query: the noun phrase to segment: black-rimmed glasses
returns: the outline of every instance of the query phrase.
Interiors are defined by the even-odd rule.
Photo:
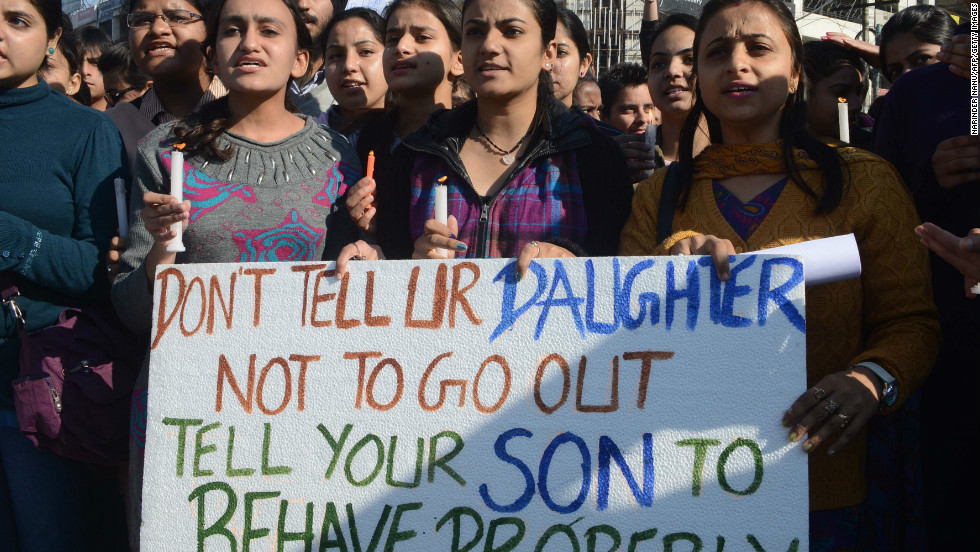
[[[203,19],[202,15],[185,10],[166,10],[161,14],[157,14],[146,12],[133,12],[127,15],[126,20],[128,27],[132,29],[145,29],[151,27],[156,19],[159,18],[172,27],[175,26],[190,24]]]

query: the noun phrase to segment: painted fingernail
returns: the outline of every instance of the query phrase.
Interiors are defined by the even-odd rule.
[[[457,239],[457,235],[453,233],[451,233],[450,236],[451,239]]]
[[[790,432],[788,437],[791,442],[795,442],[798,438],[798,434],[795,432]]]
[[[828,455],[830,456],[834,456],[837,452],[835,449],[831,449],[828,451]]]
[[[515,278],[517,282],[521,281],[522,277],[522,275],[520,271],[516,269],[515,270]]]
[[[784,427],[790,427],[791,423],[791,421],[787,414],[786,416],[784,416],[781,422],[783,426]]]
[[[459,251],[466,251],[468,248],[466,244],[462,242],[458,242],[456,245],[456,249]]]
[[[806,442],[802,447],[802,449],[806,452],[810,452],[810,449],[811,451],[813,447],[812,443],[808,442]]]

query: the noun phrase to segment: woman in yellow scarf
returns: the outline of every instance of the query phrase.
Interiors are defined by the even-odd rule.
[[[681,139],[681,158],[674,170],[680,191],[669,232],[657,239],[661,192],[668,169],[662,169],[637,187],[630,219],[622,233],[620,251],[624,255],[712,254],[721,279],[727,280],[729,255],[854,232],[863,262],[862,278],[807,288],[807,389],[791,407],[782,420],[791,441],[799,441],[810,457],[811,549],[856,550],[856,507],[865,499],[864,463],[867,421],[880,411],[891,411],[922,383],[931,368],[941,336],[932,297],[926,253],[917,243],[913,229],[918,223],[911,197],[894,168],[878,157],[853,148],[834,149],[815,138],[806,127],[805,81],[802,42],[791,12],[778,0],[713,0],[704,7],[694,43],[697,99]],[[691,146],[697,120],[706,115],[714,143],[694,158]]]

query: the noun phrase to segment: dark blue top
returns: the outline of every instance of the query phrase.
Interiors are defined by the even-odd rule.
[[[37,85],[20,89],[0,89],[0,282],[12,278],[24,297],[17,302],[24,311],[29,330],[52,325],[63,308],[107,299],[106,269],[103,260],[110,240],[117,228],[113,181],[115,177],[128,178],[126,157],[118,130],[106,116],[53,91],[42,81]],[[7,309],[0,313],[0,410],[12,410],[10,380],[16,375],[18,342],[15,322]]]
[[[972,228],[980,227],[980,180],[958,186],[948,192],[939,186],[932,169],[932,157],[938,144],[946,139],[970,134],[970,80],[950,73],[948,63],[937,63],[908,72],[898,79],[885,97],[882,112],[875,124],[874,151],[895,165],[914,195],[920,219],[934,223],[959,236],[964,236]],[[943,358],[962,358],[975,365],[980,343],[977,339],[980,328],[980,301],[965,299],[962,274],[932,253],[934,299],[940,311],[944,334]],[[970,33],[968,24],[957,27],[957,34]]]

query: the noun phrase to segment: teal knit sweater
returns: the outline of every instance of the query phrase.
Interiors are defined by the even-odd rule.
[[[42,81],[37,85],[21,89],[0,89],[0,281],[13,279],[23,297],[19,302],[30,330],[52,325],[64,308],[107,298],[104,255],[117,226],[114,202],[113,178],[128,178],[126,157],[118,131],[108,118],[53,91]],[[16,376],[19,345],[15,321],[5,308],[0,314],[0,410],[13,410],[11,380]]]

